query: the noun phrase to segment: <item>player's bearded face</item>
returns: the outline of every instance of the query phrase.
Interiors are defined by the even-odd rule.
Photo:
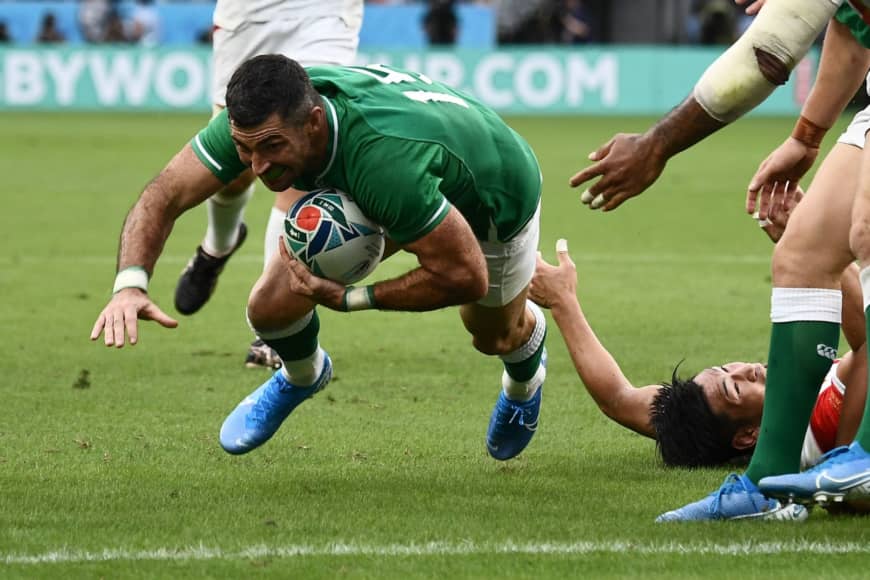
[[[240,128],[232,125],[232,136],[242,162],[250,166],[254,172],[271,191],[282,191],[288,189],[301,176],[311,172],[312,164],[316,158],[307,125],[295,126],[283,122],[276,114],[258,126],[251,128]]]

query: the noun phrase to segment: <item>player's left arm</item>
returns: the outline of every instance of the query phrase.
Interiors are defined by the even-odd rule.
[[[650,385],[636,388],[625,376],[614,358],[598,339],[584,315],[576,294],[576,267],[567,252],[567,242],[562,247],[561,240],[557,247],[558,266],[550,265],[539,256],[535,275],[530,286],[530,298],[542,306],[550,309],[554,320],[559,328],[576,370],[587,390],[603,413],[619,424],[640,434],[654,438],[655,432],[651,423],[651,406],[654,398],[659,391],[661,385]]]
[[[291,290],[301,294],[326,307],[343,311],[376,308],[382,310],[411,311],[426,311],[474,302],[486,295],[488,284],[488,275],[485,259],[470,227],[458,210],[451,206],[445,217],[436,227],[419,239],[401,246],[405,250],[416,255],[420,266],[396,278],[382,281],[365,288],[346,287],[338,283],[315,276],[303,265],[289,255],[283,245],[280,250],[283,260],[293,275]]]

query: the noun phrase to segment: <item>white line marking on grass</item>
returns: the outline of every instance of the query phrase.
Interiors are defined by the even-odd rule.
[[[122,561],[183,561],[206,560],[244,560],[268,557],[284,558],[322,556],[352,556],[407,557],[519,554],[524,555],[558,555],[619,554],[656,555],[672,554],[687,555],[725,555],[815,554],[820,555],[851,554],[870,554],[870,544],[821,542],[800,540],[780,542],[702,543],[640,543],[619,541],[562,543],[558,542],[532,543],[478,543],[472,542],[371,545],[350,543],[333,543],[321,546],[309,545],[295,545],[277,546],[257,545],[234,551],[200,545],[186,548],[162,548],[147,550],[134,550],[121,548],[90,552],[66,548],[38,554],[12,554],[0,555],[0,561],[7,565],[26,565]]]

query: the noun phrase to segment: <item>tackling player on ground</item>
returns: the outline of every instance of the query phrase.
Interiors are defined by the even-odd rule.
[[[288,255],[283,243],[252,290],[246,313],[253,330],[280,355],[285,365],[236,407],[221,428],[220,442],[229,453],[245,453],[268,441],[294,407],[324,387],[332,375],[332,362],[319,343],[318,304],[341,312],[368,309],[424,311],[460,304],[460,315],[477,351],[500,357],[505,365],[500,393],[490,421],[485,444],[493,457],[504,460],[521,453],[537,429],[545,370],[545,319],[540,309],[525,298],[535,266],[539,229],[541,173],[528,144],[492,111],[469,97],[418,74],[382,66],[312,68],[309,75],[297,62],[276,54],[247,60],[234,74],[227,89],[227,108],[193,139],[146,188],[128,216],[122,234],[114,296],[93,325],[92,340],[103,332],[106,346],[124,346],[126,333],[136,343],[139,317],[174,325],[146,295],[147,281],[175,219],[250,167],[269,189],[332,187],[348,192],[367,216],[384,227],[390,243],[387,255],[400,249],[414,254],[420,266],[403,275],[362,288],[347,287],[315,276]]]
[[[735,462],[751,456],[757,440],[764,401],[766,366],[760,363],[731,362],[707,368],[687,380],[674,375],[668,383],[636,387],[625,377],[615,359],[600,342],[585,317],[577,297],[577,271],[563,239],[557,245],[558,266],[552,266],[539,257],[535,276],[530,287],[530,297],[542,307],[549,308],[565,342],[575,367],[588,392],[604,414],[621,425],[656,441],[658,450],[665,464],[676,467],[712,466]],[[801,456],[801,467],[813,466],[828,450],[851,440],[857,430],[867,385],[864,319],[856,266],[852,265],[843,272],[844,329],[852,350],[832,365],[823,383],[807,429]],[[848,392],[848,405],[844,407],[844,395]]]

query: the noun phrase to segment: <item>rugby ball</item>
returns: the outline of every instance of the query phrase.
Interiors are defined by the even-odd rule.
[[[347,285],[359,281],[371,273],[381,260],[385,245],[385,239],[382,228],[365,216],[359,207],[347,193],[330,187],[309,192],[297,201],[287,213],[284,223],[283,241],[289,253],[302,263],[314,274]]]

